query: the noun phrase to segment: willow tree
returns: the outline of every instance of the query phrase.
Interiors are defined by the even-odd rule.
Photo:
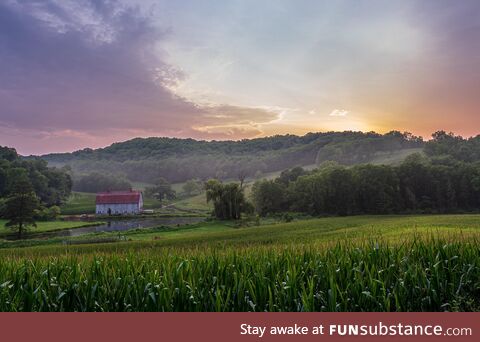
[[[251,206],[246,200],[242,187],[239,184],[235,183],[224,184],[217,180],[210,180],[205,184],[207,203],[212,202],[214,206],[214,214],[217,219],[232,219],[236,220],[241,218],[241,214],[250,210]]]

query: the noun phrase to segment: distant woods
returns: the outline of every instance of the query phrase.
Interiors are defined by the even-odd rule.
[[[327,163],[314,171],[305,171],[299,168],[283,172],[279,177],[273,180],[259,180],[252,187],[252,201],[257,212],[262,215],[287,211],[300,212],[313,215],[391,214],[396,213],[447,213],[476,211],[480,210],[480,164],[457,162],[442,163],[439,159],[429,159],[418,153],[410,156],[398,166],[376,165],[358,165],[351,167],[342,166],[334,163]]]
[[[107,174],[96,172],[91,173],[74,177],[73,188],[74,191],[95,193],[96,192],[122,190],[126,190],[132,188],[131,183],[124,176],[120,176],[116,174]]]
[[[42,205],[49,207],[56,205],[61,205],[69,196],[71,192],[72,182],[69,168],[56,168],[48,167],[46,161],[40,158],[28,159],[21,158],[14,149],[5,147],[0,147],[0,200],[6,198],[15,193],[15,185],[20,178],[24,183],[28,181],[28,186],[30,186]]]
[[[440,131],[433,134],[432,139],[426,143],[424,151],[428,157],[442,160],[443,163],[448,163],[453,161],[472,162],[480,162],[480,135],[478,136],[466,139],[460,136],[456,136],[452,133],[448,133],[444,131]]]
[[[267,215],[272,213],[297,212],[313,215],[385,214],[392,213],[442,213],[480,211],[480,136],[466,139],[443,131],[434,133],[431,140],[425,141],[411,134],[394,131],[386,134],[350,132],[311,133],[301,137],[289,135],[238,141],[198,141],[191,139],[150,138],[136,139],[97,150],[87,149],[69,154],[53,154],[38,158],[18,156],[14,149],[0,147],[0,212],[4,212],[7,200],[14,195],[13,185],[19,177],[27,179],[39,204],[36,212],[38,217],[55,217],[58,213],[56,206],[61,205],[70,195],[73,175],[73,190],[91,192],[111,190],[122,190],[132,187],[132,182],[145,182],[153,185],[146,189],[146,194],[163,201],[177,196],[170,183],[184,182],[178,197],[194,196],[206,191],[208,201],[212,203],[216,218],[235,219],[255,208],[256,214]],[[398,160],[390,165],[377,165],[399,151],[405,151],[404,155],[411,154],[402,163]],[[259,180],[265,173],[286,169],[277,179]],[[244,189],[252,179],[257,179],[246,197]],[[221,182],[228,179],[238,181],[232,184]],[[58,167],[48,167],[46,160],[52,164]],[[295,165],[308,166],[308,170]]]
[[[71,193],[72,181],[69,168],[53,168],[47,167],[47,162],[39,158],[26,160],[20,157],[13,148],[0,147],[0,218],[7,219],[6,226],[17,232],[19,237],[30,227],[35,227],[35,220],[55,219],[60,213],[59,205],[65,202]]]
[[[389,155],[397,151],[423,147],[424,143],[422,139],[411,134],[393,131],[384,135],[375,133],[349,132],[310,133],[303,136],[287,135],[237,141],[198,141],[191,139],[159,138],[139,138],[120,143],[116,143],[106,148],[96,150],[86,149],[72,153],[54,154],[42,156],[52,165],[69,165],[76,174],[88,175],[94,172],[102,174],[117,175],[131,182],[153,183],[161,177],[172,183],[178,183],[193,179],[207,180],[212,178],[223,179],[242,179],[258,177],[265,173],[279,171],[299,165],[312,165],[331,160],[347,165],[369,162],[376,158]]]

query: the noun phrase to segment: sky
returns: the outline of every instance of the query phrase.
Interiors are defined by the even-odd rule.
[[[480,135],[480,2],[476,0],[320,1],[286,0],[181,0],[177,1],[131,0],[1,0],[0,5],[0,144],[14,147],[22,154],[40,154],[101,147],[136,137],[160,136],[214,140],[234,140],[282,134],[302,135],[308,132],[349,130],[387,132],[391,130],[408,131],[426,138],[439,129],[467,136]]]

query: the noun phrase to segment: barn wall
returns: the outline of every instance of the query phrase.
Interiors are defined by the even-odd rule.
[[[137,203],[133,203],[129,204],[97,204],[96,207],[96,214],[104,215],[108,214],[108,209],[111,209],[111,213],[114,214],[136,214],[140,212],[139,204]]]

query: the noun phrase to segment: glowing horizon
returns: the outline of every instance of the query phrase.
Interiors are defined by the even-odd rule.
[[[8,0],[0,5],[0,145],[15,147],[21,154],[40,154],[102,147],[137,137],[159,136],[213,140],[234,140],[284,134],[300,135],[320,131],[372,131],[383,133],[393,130],[407,131],[427,139],[437,130],[446,130],[467,137],[479,134],[480,78],[480,19],[480,3],[469,0],[455,3],[429,0],[388,1],[238,1],[189,1],[119,0],[106,3],[93,0],[49,0],[42,2]]]

